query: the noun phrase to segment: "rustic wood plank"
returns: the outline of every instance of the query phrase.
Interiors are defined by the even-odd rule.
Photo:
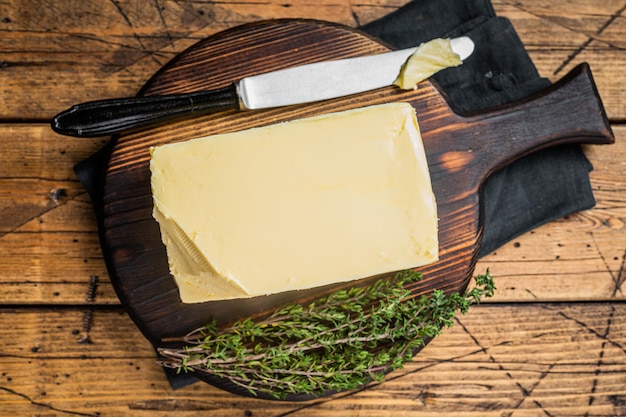
[[[82,233],[70,231],[68,232],[9,233],[1,238],[2,252],[2,269],[0,276],[1,299],[3,304],[84,304],[89,282],[92,276],[100,277],[95,301],[102,304],[119,304],[118,300],[111,285],[102,259],[97,232]]]
[[[0,129],[3,139],[0,145],[0,244],[2,248],[0,275],[1,301],[5,304],[43,303],[83,304],[91,275],[101,277],[97,293],[98,303],[119,303],[109,280],[100,249],[94,212],[90,198],[76,177],[72,169],[75,164],[97,151],[104,144],[101,139],[81,139],[61,137],[55,134],[45,125],[1,125]]]
[[[600,3],[581,0],[570,1],[554,0],[544,1],[533,0],[511,2],[505,1],[493,1],[497,13],[510,19],[518,32],[521,39],[538,69],[541,75],[555,81],[581,62],[589,62],[595,77],[601,97],[611,119],[624,119],[626,115],[626,105],[623,98],[623,87],[624,74],[623,67],[626,45],[626,23],[624,17],[625,8],[623,2],[616,0],[611,0]]]
[[[0,158],[3,179],[10,179],[33,178],[50,181],[77,181],[73,171],[73,166],[91,155],[102,147],[107,142],[109,138],[76,138],[58,135],[53,132],[47,124],[19,124],[1,124],[2,139]]]
[[[78,4],[63,3],[55,7],[41,7],[37,1],[19,1],[0,4],[1,29],[10,39],[0,47],[0,54],[5,56],[0,74],[0,83],[5,87],[7,100],[0,103],[0,114],[9,119],[49,119],[60,110],[75,103],[100,98],[134,95],[155,72],[177,54],[201,39],[221,30],[253,21],[276,18],[303,17],[355,24],[347,6],[329,2],[300,2],[294,6],[268,2],[150,2],[144,6],[103,0]]]
[[[95,309],[89,334],[91,343],[81,343],[84,309],[0,309],[0,324],[4,330],[0,343],[0,415],[64,414],[156,416],[185,411],[185,415],[222,416],[277,416],[281,415],[316,416],[375,416],[388,413],[435,416],[450,413],[469,416],[533,415],[620,415],[625,412],[626,388],[626,303],[621,303],[489,305],[477,306],[429,345],[405,368],[388,376],[383,383],[371,385],[362,390],[304,403],[265,401],[239,397],[201,383],[173,391],[155,361],[154,352],[122,311],[117,309]]]
[[[0,112],[3,118],[13,120],[44,120],[75,103],[94,99],[133,95],[165,63],[198,40],[224,29],[248,22],[276,18],[312,18],[330,21],[356,27],[388,14],[408,2],[404,0],[336,3],[328,0],[280,2],[151,2],[142,8],[131,2],[97,1],[59,4],[54,7],[43,7],[34,0],[11,0],[0,5],[0,28],[2,32],[0,84],[4,87],[4,100],[0,102]],[[626,106],[621,98],[621,87],[624,83],[623,63],[625,30],[622,5],[616,0],[599,3],[559,0],[525,0],[516,2],[493,1],[497,14],[511,20],[543,76],[556,80],[580,62],[590,63],[610,118],[626,119]]]

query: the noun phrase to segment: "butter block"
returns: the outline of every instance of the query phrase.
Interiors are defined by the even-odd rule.
[[[215,135],[151,148],[150,166],[155,218],[159,224],[171,272],[178,286],[182,302],[189,303],[258,296],[331,284],[429,264],[438,259],[437,211],[426,158],[414,109],[407,103],[392,103],[340,112],[231,133]]]

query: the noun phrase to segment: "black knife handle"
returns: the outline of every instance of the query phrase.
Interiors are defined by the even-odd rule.
[[[239,101],[236,84],[219,89],[182,94],[111,99],[87,102],[76,105],[56,115],[51,124],[53,130],[62,135],[82,137],[92,137],[103,136],[144,127],[162,122],[194,115],[206,114],[231,109],[239,109]]]

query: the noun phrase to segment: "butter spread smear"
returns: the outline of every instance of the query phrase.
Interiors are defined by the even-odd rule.
[[[459,55],[453,51],[449,38],[437,38],[421,44],[416,50],[408,59],[402,67],[398,76],[393,83],[404,90],[416,89],[418,84],[444,69],[461,65],[462,61]]]
[[[150,166],[155,218],[159,224],[170,267],[183,303],[191,303],[258,296],[331,284],[429,264],[438,259],[437,211],[426,158],[414,109],[408,103],[392,103],[339,112],[232,133],[215,135],[151,148]]]

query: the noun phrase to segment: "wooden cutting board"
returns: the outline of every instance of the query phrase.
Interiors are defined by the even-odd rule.
[[[101,233],[103,251],[114,286],[127,311],[150,342],[159,347],[163,338],[180,336],[214,319],[223,324],[249,316],[261,316],[287,302],[307,301],[346,285],[364,285],[373,279],[297,292],[289,292],[266,297],[185,305],[180,302],[176,286],[169,272],[165,248],[161,241],[158,224],[152,217],[149,163],[149,146],[185,140],[205,135],[235,131],[350,108],[397,101],[409,102],[415,107],[423,136],[440,218],[440,261],[421,269],[425,279],[409,288],[416,295],[428,293],[437,288],[450,292],[463,291],[472,277],[482,230],[480,199],[481,184],[491,173],[521,156],[540,148],[563,143],[612,143],[613,137],[588,68],[583,64],[551,88],[532,98],[504,107],[463,117],[453,113],[435,85],[424,81],[417,90],[404,92],[392,86],[354,96],[317,103],[262,111],[242,112],[231,111],[189,119],[114,138],[115,143],[104,179]],[[224,87],[245,76],[311,62],[386,52],[388,48],[365,34],[342,26],[310,20],[276,20],[242,26],[217,34],[198,43],[179,55],[154,76],[141,91],[141,95],[170,94]],[[213,384],[245,394],[216,380],[208,380]]]

